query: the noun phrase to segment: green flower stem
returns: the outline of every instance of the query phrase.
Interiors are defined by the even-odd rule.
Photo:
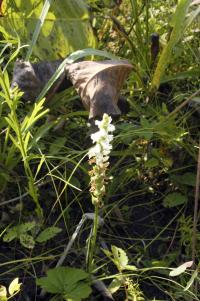
[[[89,273],[91,273],[93,269],[94,258],[96,243],[97,238],[98,224],[98,217],[99,211],[98,204],[96,204],[95,207],[95,213],[93,225],[92,234],[90,238],[88,250],[88,256],[87,269]]]

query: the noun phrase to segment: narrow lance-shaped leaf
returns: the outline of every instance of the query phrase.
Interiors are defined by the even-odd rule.
[[[154,89],[159,87],[162,77],[167,67],[171,57],[173,47],[177,44],[184,32],[185,25],[185,18],[190,4],[190,0],[180,0],[177,7],[171,23],[172,28],[173,28],[168,42],[164,48],[159,59],[156,69],[153,75],[152,84],[150,85],[152,85],[151,89],[154,90]]]

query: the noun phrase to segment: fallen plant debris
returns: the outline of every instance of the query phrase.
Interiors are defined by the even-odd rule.
[[[49,91],[47,97],[47,102],[56,93],[68,88],[73,84],[80,96],[83,104],[86,110],[89,111],[89,119],[93,119],[102,118],[103,114],[106,113],[111,116],[119,116],[121,113],[117,105],[119,98],[121,89],[125,80],[131,71],[133,66],[129,63],[124,61],[116,61],[108,60],[99,62],[87,61],[74,63],[70,65],[67,65],[64,71],[60,77]],[[20,60],[15,63],[11,88],[18,86],[22,92],[24,92],[23,96],[24,100],[34,102],[44,87],[48,82],[59,66],[62,60],[60,60],[53,62],[42,62],[34,64]]]
[[[105,61],[101,61],[97,62],[89,61],[80,62],[72,64],[66,67],[67,73],[73,84],[80,96],[82,100],[84,106],[89,112],[89,119],[95,119],[102,118],[104,113],[114,117],[120,115],[120,111],[117,105],[119,98],[120,91],[126,78],[132,70],[132,65],[126,61],[116,61],[109,60]]]

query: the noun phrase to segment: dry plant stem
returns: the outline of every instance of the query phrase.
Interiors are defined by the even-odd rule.
[[[90,238],[88,250],[88,254],[87,259],[88,257],[87,268],[87,269],[90,274],[93,268],[93,263],[95,250],[97,237],[98,225],[98,217],[99,211],[98,204],[95,205],[94,220],[93,225],[92,234]]]
[[[114,300],[113,296],[112,295],[109,291],[108,289],[103,282],[103,281],[97,279],[96,280],[94,276],[92,276],[93,284],[95,287],[107,301],[107,299],[110,300]]]
[[[78,225],[77,226],[72,236],[63,253],[56,265],[56,267],[58,267],[62,265],[66,257],[74,242],[81,228],[85,222],[87,219],[95,221],[93,222],[99,224],[103,224],[103,219],[101,219],[98,215],[98,211],[96,216],[92,213],[85,213],[82,218]]]
[[[197,230],[198,216],[198,207],[199,195],[200,177],[200,142],[199,140],[199,145],[198,160],[197,167],[196,184],[195,192],[194,207],[193,223],[192,246],[192,259],[195,267],[196,248],[196,234]]]

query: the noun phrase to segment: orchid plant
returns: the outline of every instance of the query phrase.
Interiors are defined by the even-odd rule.
[[[88,153],[89,159],[89,164],[93,166],[90,172],[89,170],[90,180],[90,190],[93,204],[95,208],[95,215],[92,233],[90,237],[88,246],[87,263],[88,271],[91,271],[93,266],[93,257],[95,249],[96,240],[98,227],[98,221],[99,217],[98,216],[99,208],[103,206],[103,198],[105,194],[105,187],[108,181],[108,178],[106,174],[109,163],[109,155],[111,151],[112,147],[111,143],[113,139],[113,135],[111,133],[115,130],[115,126],[111,124],[112,119],[108,114],[104,114],[101,121],[96,120],[95,123],[99,130],[90,136],[92,140],[95,145],[91,147]]]

